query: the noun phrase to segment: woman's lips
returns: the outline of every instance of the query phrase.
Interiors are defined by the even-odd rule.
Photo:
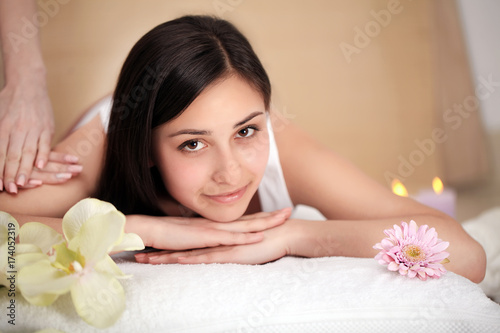
[[[245,186],[235,191],[222,194],[218,195],[205,195],[209,198],[219,203],[227,204],[236,202],[237,201],[244,195],[248,186]]]

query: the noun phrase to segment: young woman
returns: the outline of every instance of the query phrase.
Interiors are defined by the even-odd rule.
[[[484,250],[451,217],[406,198],[398,197],[360,172],[352,165],[270,110],[270,84],[266,73],[247,40],[229,22],[205,16],[187,16],[157,26],[137,42],[123,65],[110,107],[103,106],[97,115],[74,132],[56,147],[55,151],[79,155],[84,172],[64,184],[43,186],[23,191],[16,196],[0,193],[0,209],[12,213],[19,221],[38,220],[60,229],[60,218],[77,200],[92,196],[111,202],[127,216],[126,231],[137,233],[147,245],[164,251],[136,255],[137,261],[145,263],[199,263],[206,262],[265,263],[287,255],[310,257],[327,256],[372,257],[377,252],[371,247],[383,238],[383,230],[403,221],[412,220],[435,227],[441,238],[449,242],[450,261],[447,268],[476,282],[482,281],[485,268]],[[290,218],[291,207],[300,204],[314,206],[326,217],[327,221],[308,221]]]

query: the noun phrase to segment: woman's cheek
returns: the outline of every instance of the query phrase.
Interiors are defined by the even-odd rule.
[[[172,160],[169,161],[169,167],[167,171],[167,182],[166,187],[169,193],[175,197],[180,196],[184,197],[194,195],[199,189],[203,187],[205,176],[205,172],[204,163],[191,158],[183,158],[176,161]],[[175,199],[180,200],[180,197]]]
[[[246,147],[243,155],[246,161],[253,173],[258,174],[263,174],[267,165],[269,154],[269,139],[266,131],[260,136],[250,145]]]

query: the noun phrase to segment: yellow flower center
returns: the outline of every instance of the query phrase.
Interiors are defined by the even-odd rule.
[[[402,249],[405,256],[408,261],[412,262],[416,262],[420,261],[425,260],[426,257],[425,254],[419,246],[411,244],[412,245],[407,245]]]

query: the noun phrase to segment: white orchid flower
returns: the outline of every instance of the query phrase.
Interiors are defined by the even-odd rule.
[[[38,223],[28,223],[20,229],[20,241],[32,242],[40,251],[32,249],[29,253],[24,252],[18,256],[21,266],[18,276],[18,284],[22,294],[31,303],[37,305],[50,305],[61,295],[70,292],[77,312],[87,323],[96,327],[103,328],[114,324],[125,308],[125,298],[124,291],[117,278],[125,277],[108,253],[126,250],[137,250],[144,249],[144,244],[136,234],[124,234],[125,216],[109,203],[94,199],[84,199],[71,208],[63,218],[62,227],[67,242],[61,242],[45,225]]]

